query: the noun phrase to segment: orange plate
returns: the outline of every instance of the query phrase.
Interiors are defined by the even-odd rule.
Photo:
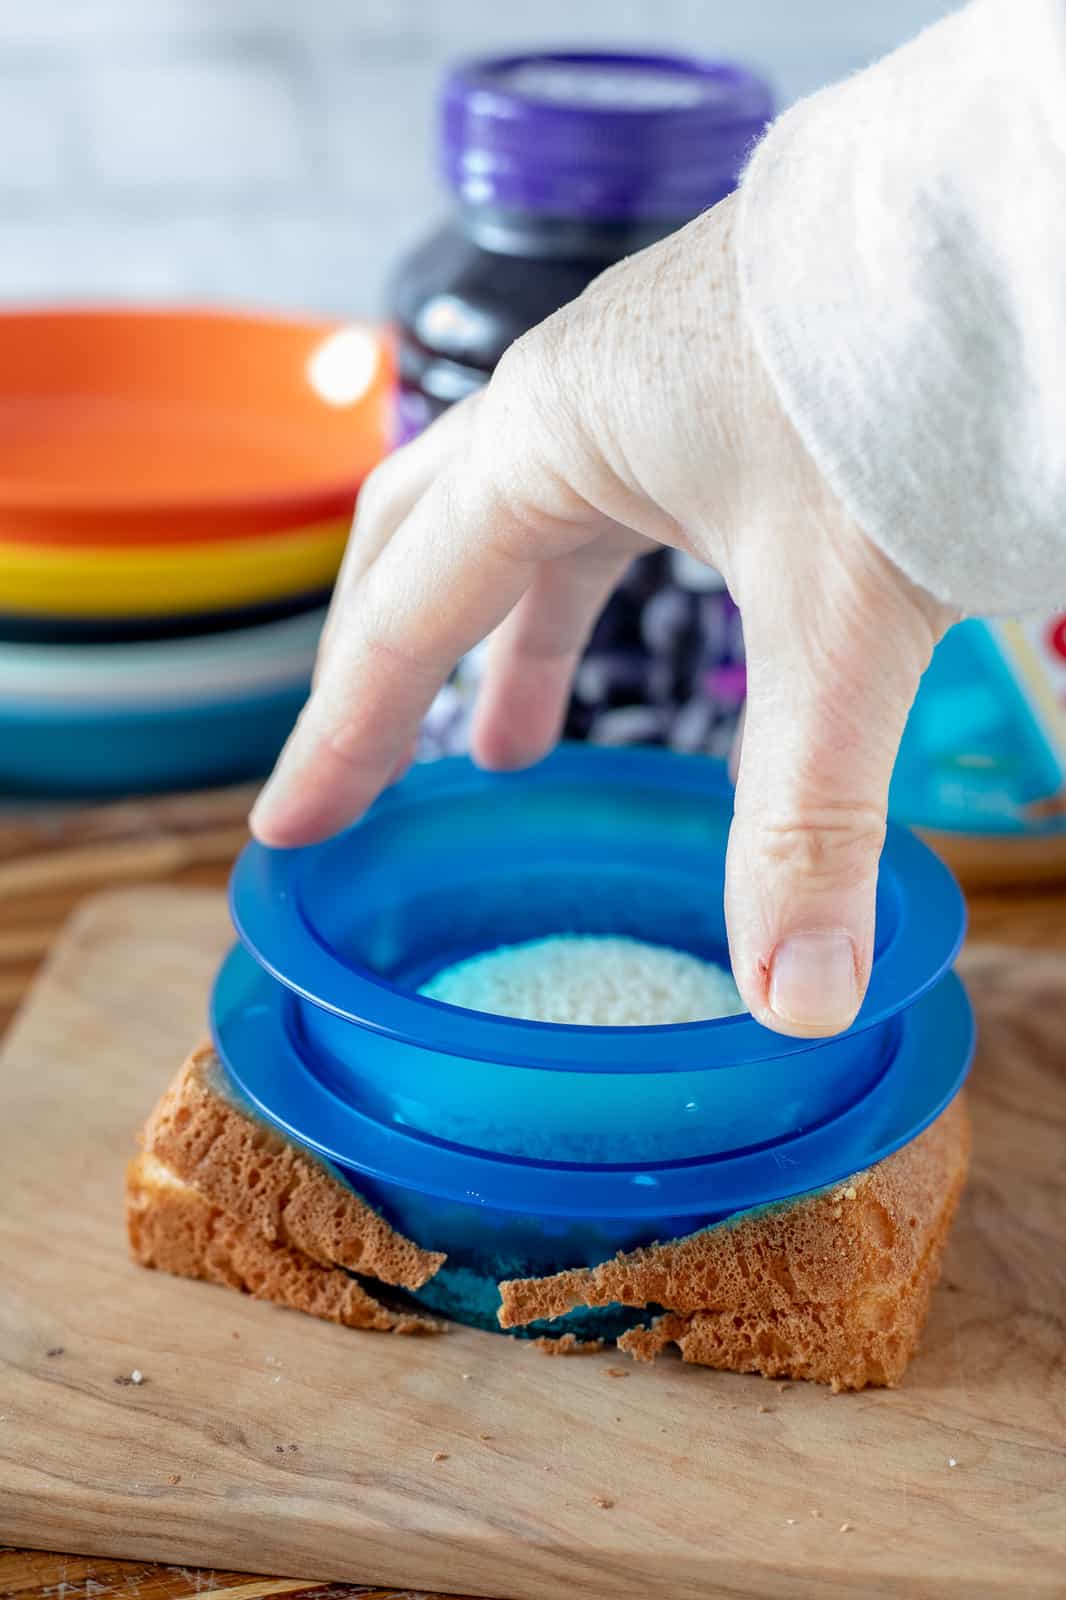
[[[350,510],[358,485],[387,449],[392,364],[384,334],[371,325],[174,308],[59,310],[0,313],[0,538],[14,541],[106,545],[167,542],[258,534],[340,517]]]

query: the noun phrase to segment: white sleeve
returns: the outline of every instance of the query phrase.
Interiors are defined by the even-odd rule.
[[[909,576],[945,601],[978,615],[1055,608],[1066,602],[1066,0],[976,0],[872,67],[795,105],[774,124],[752,158],[740,190],[738,244],[743,300],[754,339],[789,416],[826,480],[858,523]]]

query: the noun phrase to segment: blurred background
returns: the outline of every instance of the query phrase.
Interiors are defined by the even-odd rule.
[[[379,309],[387,270],[444,206],[434,172],[433,107],[441,72],[457,56],[563,45],[664,48],[738,60],[768,75],[783,105],[871,61],[953,7],[935,0],[539,0],[533,5],[506,0],[1,0],[0,25],[0,301],[117,297],[146,301],[185,299],[346,313]]]
[[[267,773],[307,694],[316,644],[362,478],[385,452],[484,381],[511,340],[579,292],[605,265],[683,222],[726,194],[771,112],[875,60],[952,9],[940,0],[535,0],[0,0],[0,799],[124,795],[234,783]],[[1054,836],[1066,867],[1066,615],[953,630],[926,678],[895,770],[893,815],[951,836],[1006,836],[1032,847],[1041,873]],[[605,744],[648,743],[725,756],[746,692],[741,620],[716,573],[665,550],[636,564],[603,613],[578,674],[565,733]],[[579,49],[675,54],[688,59],[583,78],[519,83],[512,64],[462,76],[450,102],[450,193],[440,173],[440,92],[448,69],[470,58]],[[437,699],[424,728],[423,757],[463,750],[480,667],[475,652]]]

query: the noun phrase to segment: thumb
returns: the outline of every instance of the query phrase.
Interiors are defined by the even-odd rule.
[[[942,626],[940,606],[915,588],[871,546],[862,552],[862,570],[834,583],[805,586],[805,598],[760,583],[743,615],[748,646],[748,698],[726,875],[726,907],[734,975],[749,1009],[766,1026],[790,1035],[816,1037],[839,1033],[853,1022],[867,988],[873,956],[877,873],[885,833],[888,787],[903,728],[920,678]]]

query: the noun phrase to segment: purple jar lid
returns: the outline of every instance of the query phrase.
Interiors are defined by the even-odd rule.
[[[561,52],[477,60],[457,67],[445,82],[441,111],[441,159],[446,179],[466,204],[548,216],[608,222],[666,218],[680,221],[696,215],[731,192],[750,150],[774,112],[771,91],[764,81],[741,66],[668,55]]]

